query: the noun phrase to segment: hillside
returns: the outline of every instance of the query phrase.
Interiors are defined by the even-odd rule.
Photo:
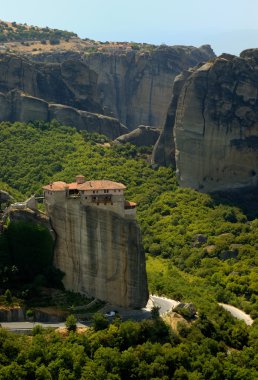
[[[231,200],[216,198],[188,189],[179,189],[176,183],[174,172],[168,168],[152,169],[149,163],[149,152],[129,144],[123,146],[103,144],[100,136],[79,133],[74,129],[53,123],[19,124],[1,123],[1,153],[0,176],[8,184],[25,195],[34,192],[41,193],[41,185],[53,180],[62,180],[71,181],[76,173],[82,173],[89,179],[105,178],[125,183],[127,187],[127,198],[138,202],[138,218],[142,229],[144,246],[147,256],[148,279],[150,291],[186,302],[193,302],[197,308],[200,318],[190,325],[184,324],[176,331],[169,332],[167,327],[146,321],[141,325],[131,322],[120,327],[130,341],[122,343],[116,325],[112,325],[101,333],[101,344],[111,355],[117,354],[118,367],[107,367],[102,356],[98,364],[105,367],[103,374],[113,370],[124,380],[122,358],[132,349],[143,353],[146,349],[155,351],[155,356],[159,362],[163,352],[173,356],[173,362],[183,349],[189,359],[174,364],[173,370],[167,360],[155,370],[146,365],[144,374],[148,367],[149,378],[154,374],[160,376],[177,371],[195,373],[198,379],[203,379],[201,372],[208,371],[204,378],[208,380],[215,369],[209,362],[214,363],[217,373],[215,379],[232,379],[227,373],[227,368],[237,376],[241,373],[254,380],[257,373],[254,362],[256,353],[255,345],[257,340],[256,324],[248,328],[217,307],[217,301],[231,303],[246,310],[255,320],[258,314],[257,279],[257,215],[252,215],[241,204],[233,205]],[[24,361],[20,359],[18,364],[11,368],[8,359],[0,368],[0,375],[6,371],[26,371]],[[6,246],[0,238],[0,259],[6,258]],[[40,370],[52,372],[52,356],[43,364],[49,368]],[[14,232],[24,236],[23,229],[9,230],[10,238]],[[233,350],[236,361],[226,354],[229,346]],[[140,368],[138,360],[146,362],[141,355],[132,368]],[[49,349],[54,348],[55,342],[48,336]],[[78,378],[74,373],[75,369],[67,368],[68,373]],[[72,356],[76,349],[73,343],[69,349]],[[44,356],[42,352],[36,356],[41,363]],[[7,342],[10,338],[7,334],[2,337]],[[93,341],[98,338],[94,334],[89,340]],[[93,352],[100,346],[95,342]],[[3,286],[14,286],[14,281]],[[25,359],[30,362],[32,353]],[[84,368],[85,373],[89,373],[90,369]],[[16,346],[16,353],[22,350]],[[2,260],[0,266],[7,265]],[[43,235],[38,235],[46,242]],[[238,359],[242,363],[240,369]],[[18,244],[24,244],[20,239]],[[83,339],[88,340],[87,334]],[[104,378],[99,374],[97,378]],[[158,336],[156,332],[159,325]],[[24,282],[26,278],[19,280]]]
[[[198,174],[204,183],[218,183],[216,176],[203,179],[202,168],[210,163],[222,167],[223,161],[212,144],[217,144],[218,152],[237,151],[236,167],[233,172],[236,155],[232,155],[230,174],[243,167],[248,179],[256,178],[257,168],[249,165],[257,162],[256,111],[257,96],[252,81],[257,78],[256,51],[252,51],[237,59],[228,55],[215,59],[211,46],[158,46],[128,42],[104,42],[80,39],[75,33],[0,21],[0,190],[8,191],[12,198],[0,204],[0,306],[9,311],[15,304],[27,308],[28,318],[32,318],[34,305],[53,303],[49,294],[63,288],[62,281],[64,273],[54,267],[54,234],[46,215],[16,207],[3,215],[4,208],[11,202],[20,202],[35,194],[42,201],[42,186],[55,181],[73,182],[79,172],[87,180],[109,180],[126,184],[126,199],[137,203],[137,220],[140,226],[146,261],[149,293],[188,303],[198,312],[191,316],[188,308],[179,309],[163,320],[154,307],[147,319],[140,322],[128,321],[122,322],[118,314],[112,321],[99,312],[92,316],[89,328],[83,331],[70,328],[59,331],[43,330],[37,325],[30,336],[10,334],[0,327],[0,380],[26,379],[81,380],[173,379],[182,380],[257,380],[258,376],[258,195],[256,189],[249,188],[242,192],[201,193],[205,186],[179,188],[175,160],[186,162],[189,176]],[[120,134],[133,130],[142,123],[140,130],[150,130],[144,126],[164,127],[154,155],[156,166],[151,163],[152,148],[144,145],[138,147],[129,143],[120,144],[112,141]],[[119,227],[123,236],[127,234],[123,223],[109,231],[104,214],[98,213],[99,230],[90,218],[88,235],[96,240],[87,247],[93,262],[97,261],[93,245],[101,245],[100,234],[104,236],[103,253],[109,261],[109,254],[117,251],[105,247],[105,241],[117,240]],[[231,304],[245,311],[255,322],[250,326],[232,317],[218,303]],[[79,294],[69,293],[69,310],[71,314],[86,301]],[[74,225],[83,223],[83,217],[71,212],[76,219],[68,229],[63,229],[64,236],[74,237]],[[73,257],[75,264],[80,265],[79,257]],[[60,217],[60,227],[64,227],[64,218]],[[108,265],[104,265],[101,270],[106,274]],[[173,132],[177,132],[175,145]],[[43,202],[38,207],[44,211]]]
[[[68,127],[60,126],[57,122],[47,124],[12,124],[4,123],[0,125],[1,134],[0,175],[3,181],[28,196],[35,192],[41,194],[41,186],[52,180],[72,181],[76,173],[83,173],[87,179],[108,179],[127,184],[127,198],[138,202],[138,216],[143,235],[144,247],[151,263],[154,257],[160,257],[174,266],[177,271],[186,273],[186,279],[190,282],[197,278],[198,287],[208,289],[214,300],[234,304],[243,308],[255,317],[258,312],[257,287],[257,259],[256,251],[258,246],[257,233],[257,213],[250,213],[247,206],[252,201],[251,197],[241,204],[239,200],[216,198],[188,189],[177,188],[174,172],[167,168],[152,169],[143,150],[129,144],[123,146],[117,145],[109,147],[90,140],[90,135],[86,135]],[[171,279],[168,271],[168,277],[150,273],[150,284],[152,292],[160,292],[175,298],[182,297],[188,299],[192,294],[185,290],[184,283],[179,285]],[[204,304],[199,297],[197,303]],[[253,194],[253,203],[257,198]]]

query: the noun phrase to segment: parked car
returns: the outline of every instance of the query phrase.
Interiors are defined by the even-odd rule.
[[[112,317],[116,315],[116,312],[114,311],[110,311],[104,314],[106,317]]]

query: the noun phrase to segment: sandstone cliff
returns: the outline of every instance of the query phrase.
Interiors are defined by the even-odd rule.
[[[175,76],[183,70],[214,57],[214,54],[210,46],[206,45],[199,48],[184,46],[161,46],[156,48],[152,51],[132,51],[120,53],[94,53],[85,55],[84,60],[87,64],[89,69],[97,73],[96,93],[98,102],[106,112],[111,113],[130,129],[134,129],[139,125],[148,125],[157,127],[161,127],[166,116],[172,93],[172,87]]]
[[[170,106],[169,106],[165,122],[158,140],[155,145],[152,156],[152,160],[155,164],[175,167],[175,146],[173,132],[173,128],[175,121],[177,106],[178,101],[181,90],[187,78],[191,73],[190,69],[189,71],[185,71],[176,77],[173,84],[172,95]]]
[[[148,295],[144,253],[142,247],[139,227],[135,221],[125,219],[115,213],[92,206],[84,206],[72,200],[64,204],[56,204],[51,211],[51,222],[57,237],[55,249],[55,265],[65,272],[64,284],[67,289],[86,294],[109,302],[113,304],[125,307],[142,307],[146,305],[148,299]]]
[[[175,143],[175,155],[178,178],[180,185],[194,188],[209,192],[215,191],[257,186],[258,160],[258,58],[257,50],[243,52],[240,58],[225,54],[209,63],[202,65],[182,76],[178,81],[179,86],[175,85],[174,104],[177,110],[171,108],[167,123],[162,133],[163,139],[161,138],[155,149],[154,159],[167,165],[174,163],[173,148]],[[169,138],[170,144],[164,143],[165,138]],[[163,158],[159,153],[163,149]]]
[[[43,100],[32,96],[26,95],[20,91],[14,90],[5,94],[0,92],[0,121],[13,121],[27,122],[37,120],[49,121],[55,119],[64,125],[72,126],[79,130],[86,130],[89,132],[96,132],[107,136],[111,139],[115,139],[122,134],[128,131],[126,127],[120,124],[118,120],[110,117],[99,114],[95,114],[59,104],[50,104]]]
[[[79,129],[85,129],[89,131],[103,133],[113,139],[127,132],[123,127],[113,116],[132,130],[140,124],[160,127],[165,117],[171,96],[171,89],[175,76],[182,70],[215,56],[209,45],[199,48],[180,46],[168,47],[155,47],[153,51],[134,51],[109,53],[104,52],[87,54],[73,51],[62,54],[50,53],[35,56],[31,54],[23,55],[18,55],[7,53],[0,53],[0,98],[1,120],[24,121],[39,119],[47,120],[54,117],[63,123],[72,125]],[[14,94],[12,99],[8,93],[15,94],[20,91],[24,94],[20,97]],[[52,56],[52,62],[49,61]]]
[[[102,113],[101,106],[95,101],[96,97],[96,92],[97,74],[81,61],[71,60],[67,60],[61,63],[39,63],[33,62],[23,56],[19,56],[12,54],[0,53],[0,92],[6,93],[12,90],[16,89],[20,90],[29,95],[35,97],[40,98],[48,102],[61,104],[96,113]]]

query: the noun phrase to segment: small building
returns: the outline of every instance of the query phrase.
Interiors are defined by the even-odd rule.
[[[135,218],[136,214],[136,203],[125,200],[124,193],[126,186],[121,183],[108,180],[97,180],[85,181],[85,177],[82,175],[77,175],[74,183],[68,183],[61,181],[53,182],[43,187],[44,193],[44,202],[48,213],[50,208],[55,204],[66,202],[79,202],[83,205],[89,205],[98,207],[104,209],[108,209],[119,214],[121,216],[128,218]]]

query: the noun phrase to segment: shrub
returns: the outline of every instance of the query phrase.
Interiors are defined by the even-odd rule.
[[[12,297],[11,291],[8,289],[5,291],[4,297],[5,295],[5,302],[9,305],[11,304],[13,300]]]
[[[76,331],[77,327],[77,321],[76,317],[72,314],[68,316],[65,323],[66,327],[69,332],[74,331]]]
[[[95,313],[93,317],[93,327],[95,331],[103,330],[107,328],[109,324],[108,318],[101,313]]]

